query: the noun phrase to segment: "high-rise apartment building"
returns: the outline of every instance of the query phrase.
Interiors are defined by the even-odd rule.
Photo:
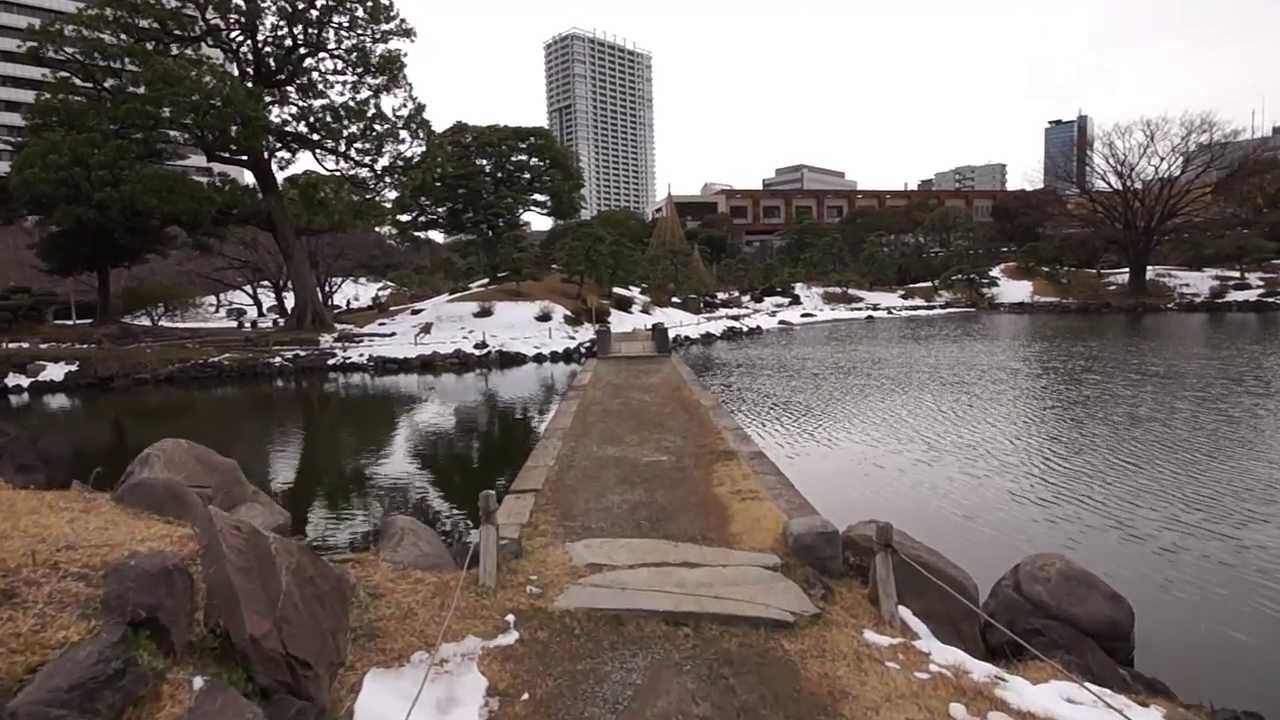
[[[1089,117],[1082,114],[1073,120],[1051,120],[1044,132],[1044,187],[1067,191],[1082,186],[1088,186],[1088,157],[1093,141],[1093,126]]]
[[[33,65],[25,53],[25,28],[75,12],[85,3],[72,0],[4,0],[0,5],[0,176],[7,176],[16,153],[11,141],[24,137],[26,123],[24,117],[39,93],[47,87],[50,74],[47,69]],[[209,164],[204,157],[193,151],[192,155],[169,164],[176,171],[196,177],[211,178],[215,171],[227,173],[243,181],[244,173],[242,169]]]
[[[623,208],[647,215],[654,198],[655,184],[652,75],[651,54],[616,38],[575,28],[559,34],[543,44],[549,131],[575,155],[584,180],[582,215],[588,218],[603,210]]]
[[[1007,189],[1007,169],[1004,163],[991,163],[982,165],[967,165],[936,173],[931,184],[927,189],[942,191],[1002,191]]]

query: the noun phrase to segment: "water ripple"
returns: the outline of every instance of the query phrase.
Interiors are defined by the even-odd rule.
[[[691,349],[686,360],[819,508],[839,524],[885,516],[948,552],[986,587],[1028,551],[1066,551],[1112,583],[1133,601],[1138,614],[1140,665],[1193,698],[1280,714],[1280,686],[1263,678],[1264,668],[1280,667],[1280,486],[1280,322],[1263,316],[1029,317],[974,315],[965,317],[813,327],[748,342]]]

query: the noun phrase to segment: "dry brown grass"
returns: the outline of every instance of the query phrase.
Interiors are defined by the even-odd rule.
[[[486,287],[453,299],[455,301],[479,302],[484,301],[542,301],[555,303],[571,311],[583,305],[591,297],[607,300],[605,291],[589,280],[584,284],[580,295],[576,284],[557,273],[552,273],[537,280],[522,281],[518,289],[514,283],[505,283]]]
[[[24,679],[65,648],[91,634],[99,625],[97,614],[104,568],[133,551],[170,550],[194,563],[196,545],[191,529],[137,513],[114,504],[105,494],[16,490],[0,483],[0,504],[5,516],[0,531],[0,627],[6,630],[0,634],[0,695],[19,686]]]
[[[760,485],[753,472],[734,455],[718,463],[712,469],[712,490],[728,510],[729,534],[734,547],[751,550],[780,552],[782,548],[783,529],[785,518]]]
[[[1035,280],[1038,276],[1036,272],[1023,266],[1018,263],[1007,263],[1001,266],[1003,272],[1010,280],[1023,281]]]

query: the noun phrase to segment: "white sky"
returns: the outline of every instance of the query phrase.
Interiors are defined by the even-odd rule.
[[[776,2],[610,2],[606,0],[471,0],[467,2],[399,0],[401,10],[420,34],[410,53],[410,75],[438,130],[460,120],[477,124],[546,125],[542,41],[573,26],[603,30],[629,39],[653,54],[657,192],[693,193],[707,180],[754,188],[778,166],[804,162],[841,170],[865,189],[897,189],[955,165],[1006,162],[1010,187],[1038,185],[1046,120],[1073,117],[1079,108],[1103,125],[1145,114],[1212,109],[1248,131],[1250,112],[1268,98],[1267,124],[1280,124],[1280,0],[1081,0]]]

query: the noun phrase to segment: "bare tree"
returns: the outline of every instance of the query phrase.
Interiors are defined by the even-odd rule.
[[[255,307],[258,317],[265,317],[268,310],[261,294],[260,283],[265,283],[270,289],[281,316],[287,316],[290,311],[285,301],[285,294],[289,289],[289,269],[270,234],[258,228],[242,226],[233,229],[224,237],[204,245],[202,249],[217,260],[212,268],[197,273],[200,278],[230,291],[243,293]]]
[[[1108,128],[1097,136],[1090,148],[1084,149],[1084,174],[1075,179],[1075,197],[1067,201],[1078,219],[1095,232],[1115,238],[1116,246],[1129,266],[1129,290],[1139,296],[1147,293],[1147,271],[1154,251],[1171,237],[1188,231],[1211,214],[1213,184],[1234,173],[1248,151],[1234,142],[1240,134],[1212,113],[1185,113],[1180,116],[1144,117]]]

